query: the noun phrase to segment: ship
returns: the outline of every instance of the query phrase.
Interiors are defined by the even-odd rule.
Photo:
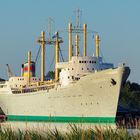
[[[52,42],[52,40],[45,40],[45,32],[42,30],[41,35],[37,42],[41,44],[41,73],[40,77],[36,77],[35,66],[35,62],[31,60],[31,53],[32,52],[28,51],[27,60],[21,67],[21,76],[10,76],[9,79],[0,83],[0,106],[5,115],[6,115],[7,121],[24,121],[28,122],[32,121],[56,123],[115,123],[116,114],[117,110],[120,91],[122,84],[126,81],[128,77],[130,72],[130,68],[123,63],[115,67],[112,63],[105,63],[100,55],[99,46],[100,39],[98,34],[96,33],[94,38],[95,42],[95,47],[96,51],[95,55],[89,56],[87,54],[87,24],[83,24],[81,31],[83,36],[83,54],[79,54],[79,32],[73,28],[72,23],[68,23],[68,61],[62,62],[59,61],[59,55],[60,44],[64,42],[60,36],[59,38],[59,32],[56,32]],[[54,79],[45,79],[45,45],[50,43],[54,43],[55,55],[55,60]],[[75,35],[75,39],[74,50],[73,48],[73,34]]]

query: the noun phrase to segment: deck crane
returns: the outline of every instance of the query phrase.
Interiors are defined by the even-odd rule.
[[[7,75],[10,79],[10,77],[14,77],[15,76],[12,72],[9,65],[7,64],[6,63]]]

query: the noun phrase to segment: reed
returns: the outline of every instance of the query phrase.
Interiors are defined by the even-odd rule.
[[[119,129],[113,129],[109,127],[104,129],[100,128],[101,127],[96,127],[93,129],[91,128],[83,129],[74,125],[70,125],[70,127],[69,131],[65,132],[61,132],[56,128],[53,130],[47,130],[42,133],[36,130],[31,130],[21,131],[19,128],[18,131],[13,131],[12,128],[4,128],[0,127],[0,140],[140,140],[140,133],[133,134],[129,134],[127,130],[128,129],[123,128]]]

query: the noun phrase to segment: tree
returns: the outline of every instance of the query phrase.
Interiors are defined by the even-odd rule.
[[[48,79],[54,79],[55,74],[54,71],[49,71],[45,77]]]
[[[130,81],[128,81],[122,86],[120,94],[119,103],[120,104],[125,107],[129,107],[130,109],[130,107],[134,109],[140,109],[140,85],[136,83],[130,83]]]

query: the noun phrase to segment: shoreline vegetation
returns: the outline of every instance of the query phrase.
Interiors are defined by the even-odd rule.
[[[140,85],[137,83],[133,83],[135,82],[131,83],[130,81],[127,81],[127,82],[123,84],[120,92],[119,105],[123,106],[123,107],[135,110],[140,110]]]
[[[116,123],[118,123],[118,126],[123,126],[124,128],[124,126],[128,128],[129,127],[131,127],[136,128],[138,123],[140,123],[140,85],[137,83],[132,83],[129,81],[127,81],[127,82],[123,84],[121,89],[120,94],[118,106],[116,117]]]
[[[19,129],[16,131],[15,131],[11,128],[4,128],[0,127],[0,140],[138,140],[140,139],[140,129],[138,129],[139,132],[133,133],[128,132],[128,130],[124,128],[117,129],[113,129],[109,127],[104,128],[104,129],[100,127],[96,127],[93,129],[91,128],[83,129],[74,125],[70,125],[69,131],[64,132],[60,131],[56,128],[53,130],[48,130],[50,129],[44,130],[46,129],[38,130],[28,130],[22,131]]]

